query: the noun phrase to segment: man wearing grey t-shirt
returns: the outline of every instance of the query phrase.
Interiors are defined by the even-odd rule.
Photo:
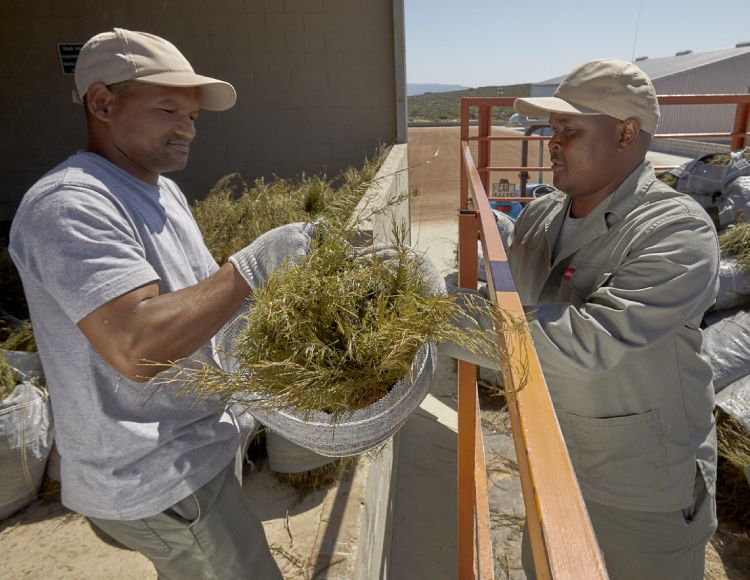
[[[234,88],[226,82],[197,75],[175,46],[160,37],[118,28],[92,37],[82,48],[75,71],[76,92],[86,111],[89,145],[44,176],[25,195],[12,225],[10,251],[22,278],[53,407],[61,464],[62,502],[83,515],[114,538],[150,558],[162,578],[279,578],[280,572],[271,554],[260,521],[250,510],[231,466],[240,439],[236,419],[218,402],[177,400],[165,389],[154,393],[145,382],[168,367],[145,361],[210,360],[210,340],[277,263],[305,253],[316,230],[309,224],[291,224],[266,233],[219,268],[206,248],[185,199],[175,183],[160,174],[185,168],[199,110],[227,110],[236,100]]]

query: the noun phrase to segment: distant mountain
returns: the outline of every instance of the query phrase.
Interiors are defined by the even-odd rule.
[[[531,84],[518,84],[516,85],[492,86],[473,88],[440,93],[430,93],[408,97],[408,122],[415,122],[426,121],[430,122],[441,121],[455,121],[460,119],[460,97],[529,97]],[[509,107],[494,107],[493,112],[493,121],[507,120],[514,111]],[[476,113],[472,110],[471,119],[476,118]]]
[[[424,94],[429,92],[434,93],[440,93],[466,89],[470,88],[461,85],[445,84],[431,84],[407,83],[407,96],[414,96]]]

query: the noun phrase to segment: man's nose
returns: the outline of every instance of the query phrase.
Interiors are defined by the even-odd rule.
[[[554,149],[558,149],[560,146],[560,142],[558,134],[555,132],[553,132],[551,137],[548,143],[548,147],[551,152]]]
[[[192,141],[196,135],[195,121],[191,117],[186,117],[177,125],[176,132],[183,138],[188,139]]]

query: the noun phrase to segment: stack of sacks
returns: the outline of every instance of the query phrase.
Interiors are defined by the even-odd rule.
[[[2,373],[6,381],[10,378],[14,384],[6,385],[0,397],[0,481],[0,519],[6,518],[29,504],[36,498],[44,477],[54,438],[53,422],[47,393],[44,387],[41,366],[37,353],[0,350],[0,359],[5,369],[10,369],[10,373]]]
[[[705,326],[702,355],[713,369],[717,414],[717,435],[719,442],[719,453],[725,469],[747,476],[750,469],[750,442],[750,149],[729,154],[717,154],[700,157],[671,172],[677,179],[673,187],[690,195],[703,206],[712,218],[720,235],[721,258],[719,276],[719,290],[715,304],[704,319]],[[729,495],[736,493],[730,490],[734,476],[725,473],[720,478]]]
[[[691,195],[711,216],[717,228],[722,229],[739,221],[745,222],[750,221],[750,147],[744,150],[735,152],[703,155],[663,175],[661,179],[679,191]]]

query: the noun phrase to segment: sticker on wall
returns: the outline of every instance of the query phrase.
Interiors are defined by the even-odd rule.
[[[84,43],[57,43],[58,53],[63,74],[66,75],[73,75],[74,73],[75,65],[80,51]]]

